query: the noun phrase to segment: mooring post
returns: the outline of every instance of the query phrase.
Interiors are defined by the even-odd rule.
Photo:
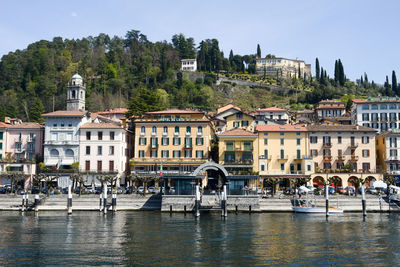
[[[115,212],[116,212],[117,199],[117,195],[115,191],[114,191],[112,195],[112,211]]]
[[[29,206],[29,196],[27,192],[26,194],[26,203],[25,206],[27,210]]]
[[[326,217],[330,216],[329,215],[329,186],[327,185],[325,185],[325,191],[326,207]]]
[[[366,200],[365,196],[364,185],[361,185],[362,203],[362,211],[364,218],[367,215],[366,210]]]
[[[37,194],[35,195],[34,206],[35,212],[38,212],[39,200],[40,202],[39,198],[39,195]]]
[[[21,211],[24,212],[25,210],[25,193],[23,193],[22,196],[22,204]]]
[[[186,215],[186,205],[184,205],[184,215]]]
[[[102,200],[103,196],[100,192],[99,199],[99,212],[103,211],[102,210]]]
[[[239,206],[235,205],[235,213],[238,214],[238,207]]]
[[[71,185],[69,185],[68,188],[68,200],[67,202],[68,214],[72,214],[72,196]]]
[[[103,213],[106,214],[107,212],[107,185],[104,185],[104,190],[103,195],[104,193],[103,198],[104,196],[103,201]]]
[[[222,199],[222,216],[227,217],[227,196],[226,185],[223,186]]]
[[[197,217],[201,214],[199,212],[199,208],[200,196],[199,185],[196,185],[195,200],[195,217]]]
[[[249,214],[251,214],[251,205],[249,205]]]

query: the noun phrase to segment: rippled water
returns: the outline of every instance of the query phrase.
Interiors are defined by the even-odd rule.
[[[342,216],[330,217],[328,222],[321,216],[298,215],[286,213],[270,214],[230,214],[225,221],[217,214],[202,214],[198,220],[191,215],[151,212],[119,212],[114,215],[110,213],[105,216],[95,212],[75,212],[71,217],[62,212],[42,212],[37,216],[29,214],[23,216],[18,213],[1,212],[0,217],[0,265],[68,265],[176,265],[280,265],[284,264],[295,265],[317,265],[344,264],[363,265],[367,264],[391,266],[400,265],[400,214],[368,214],[365,223],[360,214],[346,214]]]

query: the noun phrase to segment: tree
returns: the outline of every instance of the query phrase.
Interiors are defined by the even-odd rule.
[[[338,61],[338,76],[339,74],[338,80],[340,85],[343,86],[344,86],[345,82],[345,78],[344,69],[343,65],[340,59]]]
[[[162,103],[162,101],[157,93],[153,91],[146,89],[142,89],[139,93],[139,95],[135,97],[132,97],[128,105],[128,110],[129,108],[128,114],[129,116],[134,115],[140,116],[147,112],[156,111],[161,110],[165,108]]]
[[[318,80],[319,82],[320,78],[320,66],[318,58],[316,58],[315,68],[316,72],[316,80]]]
[[[35,97],[32,102],[30,108],[30,121],[42,123],[44,121],[42,117],[41,116],[44,112],[45,110],[41,100],[37,97]]]
[[[339,71],[338,62],[339,61],[335,60],[334,76],[335,83],[336,82],[338,82],[339,76]]]
[[[261,58],[261,49],[259,44],[257,44],[257,57],[260,58]]]
[[[397,79],[395,71],[393,69],[392,74],[392,90],[396,95],[400,95],[399,92],[397,83]]]

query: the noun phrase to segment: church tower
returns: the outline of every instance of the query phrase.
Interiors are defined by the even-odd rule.
[[[82,77],[78,74],[74,74],[76,75],[73,75],[69,84],[68,83],[67,100],[67,110],[85,111],[85,93],[86,89],[83,85],[83,81]]]

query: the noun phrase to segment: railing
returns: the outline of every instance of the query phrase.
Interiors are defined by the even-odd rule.
[[[358,143],[351,143],[349,146],[349,148],[357,148],[358,147]]]
[[[338,157],[337,155],[337,160],[340,161],[344,161],[345,160],[343,155],[339,155]]]
[[[190,143],[186,144],[184,146],[185,149],[190,149],[194,146]]]
[[[330,143],[323,143],[323,148],[331,148],[332,146],[332,144]]]
[[[264,159],[271,160],[272,156],[271,155],[265,156],[266,155],[262,155],[258,157],[260,158],[258,159]]]
[[[290,157],[287,155],[280,155],[279,157],[278,155],[278,160],[286,160]]]
[[[331,161],[332,160],[332,156],[328,155],[324,155],[326,156],[323,156],[323,160],[326,161]]]
[[[399,161],[400,159],[400,157],[396,156],[391,156],[386,160],[384,161]]]
[[[351,156],[351,161],[357,161],[358,160],[358,156],[352,155]]]
[[[224,164],[227,165],[252,165],[254,161],[252,160],[227,160],[229,161],[224,161]]]
[[[27,142],[31,143],[36,141],[36,137],[28,137]]]

